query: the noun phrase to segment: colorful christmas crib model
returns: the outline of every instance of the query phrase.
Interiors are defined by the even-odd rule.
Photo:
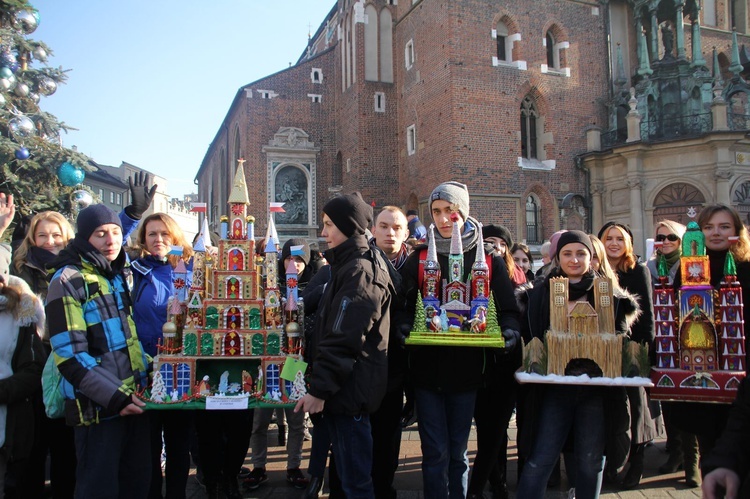
[[[594,281],[594,306],[585,301],[578,302],[569,310],[568,279],[563,277],[550,278],[550,325],[544,339],[534,338],[523,348],[523,366],[516,375],[517,380],[526,383],[546,383],[645,386],[650,386],[651,382],[647,377],[649,372],[648,347],[628,340],[615,330],[612,281],[605,277],[597,277]]]
[[[441,272],[435,244],[434,225],[430,225],[428,233],[428,247],[420,257],[420,284],[417,299],[413,329],[406,340],[406,345],[443,345],[504,348],[504,342],[497,319],[497,311],[493,296],[490,290],[491,274],[491,259],[486,257],[481,234],[481,225],[475,229],[480,233],[476,251],[476,257],[467,282],[463,282],[463,249],[457,221],[454,219],[449,258],[449,279],[443,279],[441,284]]]
[[[222,217],[222,237],[215,260],[206,252],[207,238],[200,238],[195,247],[193,281],[185,303],[175,298],[172,302],[161,352],[154,360],[155,373],[150,395],[151,405],[160,408],[195,408],[238,409],[292,404],[306,393],[304,378],[306,364],[301,360],[303,348],[301,334],[303,316],[296,289],[297,275],[293,265],[286,269],[287,299],[283,300],[277,284],[278,249],[273,220],[269,215],[269,236],[263,263],[266,270],[264,284],[254,256],[254,217],[246,216],[247,196],[243,168],[238,168],[233,189],[229,196],[230,217]],[[208,235],[207,223],[204,219],[202,234]],[[184,322],[182,331],[177,325]],[[184,319],[179,320],[178,309]],[[181,303],[179,310],[175,303]]]
[[[654,311],[656,363],[650,374],[655,386],[651,391],[653,399],[668,400],[730,403],[735,399],[740,381],[745,375],[746,360],[742,292],[736,274],[736,265],[731,251],[727,253],[724,268],[724,275],[717,290],[711,286],[709,259],[705,251],[705,238],[697,223],[690,221],[683,239],[680,266],[682,283],[676,298],[673,286],[667,282],[669,271],[665,258],[661,257],[658,265],[659,281],[654,290]]]

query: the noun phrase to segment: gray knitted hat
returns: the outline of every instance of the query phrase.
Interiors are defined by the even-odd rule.
[[[462,218],[465,220],[469,217],[469,193],[466,185],[455,181],[448,181],[437,186],[432,192],[430,198],[430,207],[435,200],[443,200],[453,204],[457,205]]]

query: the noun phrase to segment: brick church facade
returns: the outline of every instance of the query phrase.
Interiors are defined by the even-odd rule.
[[[223,212],[238,159],[243,158],[250,197],[249,213],[256,215],[259,235],[264,231],[270,201],[285,201],[286,213],[275,215],[280,238],[300,236],[316,240],[320,230],[320,208],[335,194],[357,190],[377,208],[389,204],[419,210],[423,221],[429,221],[428,196],[434,186],[445,180],[466,182],[472,195],[472,215],[485,223],[503,224],[533,248],[559,228],[594,230],[608,216],[618,216],[631,223],[637,197],[626,196],[626,205],[611,211],[607,196],[623,186],[608,183],[611,177],[621,184],[632,180],[617,166],[625,153],[617,149],[634,141],[644,145],[643,158],[655,155],[649,138],[629,141],[625,127],[630,86],[644,92],[642,46],[655,62],[665,37],[678,33],[678,18],[705,17],[695,0],[688,0],[676,11],[673,0],[525,0],[513,2],[482,0],[337,0],[295,65],[239,89],[197,172],[200,201],[207,201],[209,222],[216,227]],[[740,40],[746,40],[748,10],[734,9],[745,2],[711,0],[714,27],[707,31],[700,54],[708,43],[722,47],[722,71],[730,77],[732,33],[727,28],[726,10],[735,22],[744,15]],[[678,36],[675,58],[690,61],[690,37]],[[663,107],[648,104],[659,97],[652,90],[639,122],[648,122]],[[702,111],[710,110],[710,59],[704,73]],[[643,159],[634,166],[623,166],[638,172],[639,190],[650,182],[642,173]],[[685,172],[677,168],[659,175],[685,180]],[[728,148],[744,147],[744,134],[737,133]],[[649,223],[641,220],[639,236],[648,237]],[[654,36],[642,43],[637,30]],[[708,192],[703,201],[719,200]],[[692,33],[686,20],[682,32]]]

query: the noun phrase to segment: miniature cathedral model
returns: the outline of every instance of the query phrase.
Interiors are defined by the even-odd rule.
[[[463,282],[464,268],[464,255],[458,223],[454,220],[448,261],[449,273],[446,279],[441,279],[441,269],[438,261],[433,224],[428,228],[428,248],[421,250],[420,261],[420,281],[413,328],[405,343],[412,345],[442,345],[504,347],[504,342],[497,320],[496,306],[490,289],[491,275],[491,259],[485,255],[480,226],[475,228],[480,236],[476,248],[476,255],[467,282]]]
[[[184,294],[185,311],[184,327],[177,339],[177,349],[163,349],[153,361],[169,394],[176,390],[179,399],[184,400],[215,394],[214,388],[225,388],[231,394],[243,394],[255,401],[257,405],[289,402],[293,393],[299,398],[305,391],[299,380],[304,374],[304,364],[289,355],[301,358],[302,348],[300,335],[302,314],[297,314],[298,299],[285,309],[278,285],[278,241],[269,237],[262,266],[265,270],[265,280],[255,259],[254,218],[246,214],[249,201],[243,166],[239,163],[228,202],[230,215],[222,217],[221,238],[216,259],[207,252],[208,226],[204,219],[203,236],[195,246],[192,286]],[[293,373],[285,380],[280,378],[285,363],[301,366],[302,374]],[[292,265],[287,271],[287,279],[296,282],[296,270]]]
[[[731,251],[727,252],[723,275],[718,290],[712,287],[709,260],[705,248],[705,238],[697,223],[690,221],[683,239],[680,266],[681,286],[677,293],[668,281],[669,270],[663,254],[658,264],[659,281],[654,290],[654,309],[656,364],[652,370],[652,379],[655,384],[651,394],[656,399],[691,400],[711,402],[731,402],[736,396],[739,381],[743,378],[746,364],[742,293],[736,274],[736,267]]]
[[[611,279],[604,277],[594,278],[594,295],[595,307],[586,301],[578,301],[569,312],[568,287],[568,279],[563,277],[550,278],[550,327],[546,334],[547,354],[547,374],[565,375],[570,362],[576,359],[589,359],[595,362],[605,377],[614,378],[622,375],[622,356],[623,336],[616,334],[615,329]]]
[[[645,376],[649,369],[648,358],[648,347],[625,339],[625,335],[616,330],[613,294],[613,284],[610,278],[599,276],[594,278],[593,289],[594,306],[587,301],[577,301],[571,305],[569,298],[569,280],[565,277],[550,278],[550,324],[544,339],[534,338],[524,346],[524,360],[522,371],[540,375],[576,376],[586,374],[595,379]],[[635,384],[650,384],[647,379],[642,379]]]

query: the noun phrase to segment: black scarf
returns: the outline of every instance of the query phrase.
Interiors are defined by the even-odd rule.
[[[47,250],[37,246],[31,246],[29,249],[29,255],[26,259],[41,269],[45,268],[47,264],[55,259],[57,255]]]
[[[82,258],[88,261],[104,276],[108,279],[112,279],[122,272],[126,263],[126,258],[125,253],[122,249],[116,259],[111,262],[87,240],[75,237],[66,249],[70,249],[76,253]]]

